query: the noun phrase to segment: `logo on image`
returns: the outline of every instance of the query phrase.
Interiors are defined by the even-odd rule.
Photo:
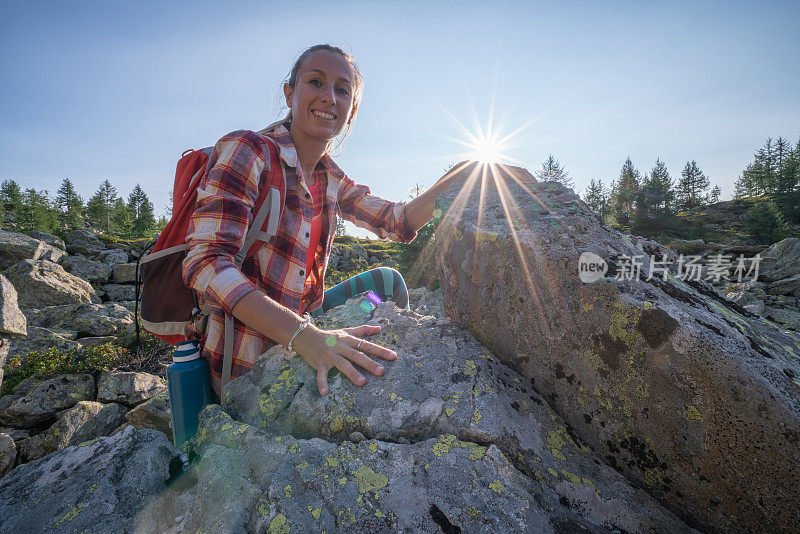
[[[585,283],[589,283],[594,282],[603,278],[608,270],[608,264],[603,258],[596,254],[591,252],[584,252],[579,256],[578,267],[578,272],[580,280]]]

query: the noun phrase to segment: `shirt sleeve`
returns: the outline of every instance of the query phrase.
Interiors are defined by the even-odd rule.
[[[339,191],[339,207],[342,217],[360,227],[372,231],[382,239],[386,238],[405,243],[409,243],[415,239],[417,232],[411,229],[405,213],[405,202],[392,202],[372,195],[368,186],[356,184],[349,177],[343,176]]]
[[[185,283],[200,294],[205,301],[222,308],[229,314],[242,297],[259,288],[242,273],[235,263],[235,257],[243,245],[246,233],[252,218],[252,211],[257,198],[261,172],[269,172],[269,158],[258,135],[250,131],[237,131],[225,136],[218,141],[213,150],[208,163],[208,170],[198,187],[195,209],[191,218],[186,240],[187,253],[183,263],[182,275]]]

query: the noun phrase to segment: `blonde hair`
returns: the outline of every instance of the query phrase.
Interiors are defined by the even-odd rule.
[[[335,147],[333,147],[333,139],[329,141],[326,147],[326,153],[330,152],[332,148],[338,148],[348,136],[357,113],[363,93],[363,77],[361,73],[353,59],[352,55],[345,53],[341,48],[326,44],[318,44],[310,47],[303,52],[295,62],[288,77],[285,81],[293,89],[295,88],[299,69],[308,57],[314,52],[320,50],[324,50],[341,55],[348,63],[351,67],[353,72],[352,103],[352,107],[350,115],[344,135],[339,140]],[[258,133],[263,134],[272,133],[281,125],[285,126],[288,131],[291,127],[292,117],[292,112],[290,108],[288,113],[281,119],[271,124]]]

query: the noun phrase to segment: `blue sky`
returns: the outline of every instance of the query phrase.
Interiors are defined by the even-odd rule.
[[[125,197],[138,181],[162,214],[165,210],[177,160],[184,149],[208,146],[232,129],[259,129],[285,113],[280,88],[296,57],[309,45],[330,42],[352,52],[366,80],[360,113],[337,161],[350,177],[389,200],[406,200],[413,184],[432,185],[449,164],[461,160],[465,149],[448,138],[465,138],[454,118],[473,131],[486,123],[494,101],[494,124],[507,133],[533,120],[506,152],[534,172],[551,152],[568,170],[580,191],[593,179],[616,179],[626,156],[644,173],[660,156],[676,179],[687,160],[695,160],[728,199],[736,178],[767,137],[784,136],[794,144],[800,135],[800,71],[795,65],[800,46],[800,2],[495,2],[490,5],[474,2],[218,2],[88,2],[4,2],[0,31],[0,180],[12,178],[22,186],[54,191],[67,176],[86,200],[107,177]]]

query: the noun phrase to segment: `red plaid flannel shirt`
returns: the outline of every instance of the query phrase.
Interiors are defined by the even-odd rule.
[[[229,133],[218,141],[210,157],[208,170],[198,187],[196,204],[187,235],[187,254],[183,264],[183,280],[197,292],[201,305],[210,303],[215,307],[209,317],[202,356],[210,362],[213,388],[220,394],[224,338],[224,312],[230,313],[238,301],[252,291],[260,290],[275,301],[302,315],[321,306],[324,289],[324,278],[335,232],[337,215],[375,233],[380,237],[410,243],[417,235],[409,226],[404,211],[405,204],[392,202],[371,195],[369,187],[356,184],[325,154],[313,172],[325,193],[322,210],[322,231],[310,274],[305,272],[313,212],[312,200],[300,167],[291,134],[281,125],[274,133],[267,134],[278,144],[281,165],[286,179],[286,196],[284,212],[276,237],[255,254],[246,258],[239,270],[233,261],[243,243],[261,183],[266,183],[270,164],[267,143],[262,134],[244,130]],[[239,376],[251,368],[256,358],[277,343],[234,318],[234,342],[232,378]],[[187,334],[199,333],[201,321],[187,325]]]

